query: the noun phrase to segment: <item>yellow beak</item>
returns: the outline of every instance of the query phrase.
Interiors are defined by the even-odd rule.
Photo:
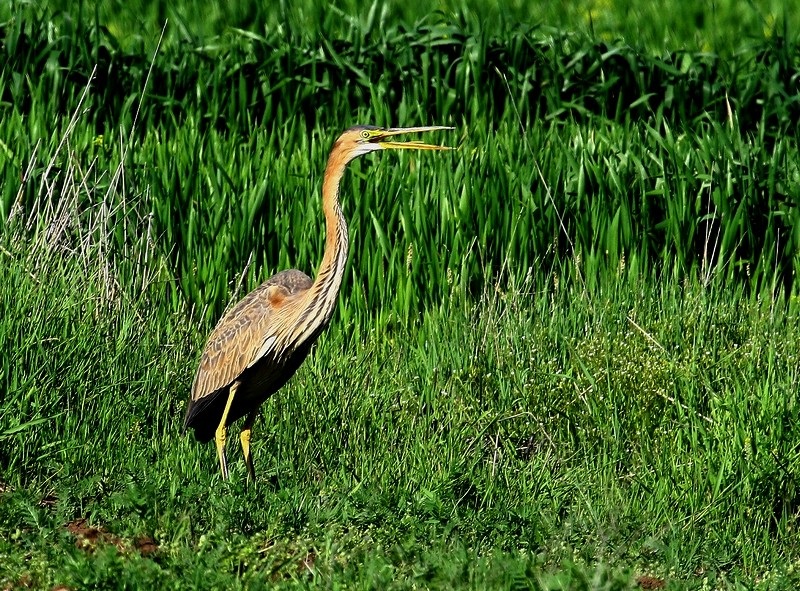
[[[429,131],[448,130],[453,130],[455,127],[437,126],[425,126],[421,127],[391,128],[384,130],[372,140],[380,145],[384,149],[405,149],[428,150],[449,150],[454,149],[451,147],[428,144],[417,141],[400,142],[394,141],[383,141],[384,138],[409,133],[420,133]]]

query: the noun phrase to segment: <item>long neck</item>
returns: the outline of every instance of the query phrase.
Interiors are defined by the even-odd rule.
[[[312,331],[320,330],[328,324],[333,313],[341,284],[348,253],[348,228],[339,203],[339,187],[347,162],[332,155],[328,162],[325,172],[322,193],[322,204],[326,226],[326,238],[324,254],[316,278],[307,295],[304,315],[313,326]]]

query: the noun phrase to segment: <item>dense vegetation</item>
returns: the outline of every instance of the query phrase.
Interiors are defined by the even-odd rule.
[[[376,588],[628,588],[632,587],[795,589],[800,558],[800,362],[800,156],[800,51],[790,14],[765,5],[716,4],[716,13],[662,35],[683,3],[639,21],[641,38],[624,10],[587,1],[577,12],[525,27],[523,5],[448,8],[420,19],[423,7],[388,3],[321,14],[321,3],[261,12],[242,1],[239,12],[202,15],[189,3],[83,3],[77,8],[16,3],[0,10],[0,352],[0,588],[257,588],[277,585]],[[427,140],[460,146],[456,152],[383,154],[355,161],[344,182],[343,199],[353,247],[333,327],[289,386],[266,405],[255,431],[256,486],[247,486],[238,450],[231,444],[232,481],[220,482],[212,450],[180,434],[182,414],[202,341],[226,305],[278,269],[293,267],[312,273],[321,256],[323,232],[318,196],[325,156],[337,132],[353,123],[454,125],[457,131]],[[173,18],[160,47],[155,22]]]

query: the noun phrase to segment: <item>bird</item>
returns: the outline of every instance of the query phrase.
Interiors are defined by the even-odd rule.
[[[349,243],[347,223],[341,208],[339,193],[341,180],[348,164],[361,155],[385,149],[448,150],[453,148],[414,141],[394,141],[393,137],[402,134],[449,130],[453,127],[433,126],[388,128],[361,125],[345,130],[333,144],[325,169],[322,186],[322,206],[326,229],[324,252],[315,280],[297,269],[284,270],[272,276],[239,301],[223,315],[209,336],[200,358],[184,420],[184,432],[191,427],[198,442],[206,443],[214,439],[222,477],[225,481],[229,476],[225,448],[228,426],[245,416],[240,433],[240,441],[249,479],[256,480],[250,444],[252,427],[262,404],[292,377],[308,355],[313,344],[330,323],[338,297],[348,253]]]

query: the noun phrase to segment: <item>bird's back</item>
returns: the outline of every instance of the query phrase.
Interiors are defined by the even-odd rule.
[[[233,382],[239,380],[240,386],[227,420],[228,424],[252,411],[287,381],[307,356],[311,343],[279,356],[269,346],[276,342],[275,334],[302,300],[302,295],[312,286],[312,280],[304,273],[294,269],[277,273],[243,298],[220,319],[205,346],[193,385],[191,399],[186,413],[184,428],[193,428],[197,439],[205,442],[211,439],[220,420],[227,398],[228,389]]]

